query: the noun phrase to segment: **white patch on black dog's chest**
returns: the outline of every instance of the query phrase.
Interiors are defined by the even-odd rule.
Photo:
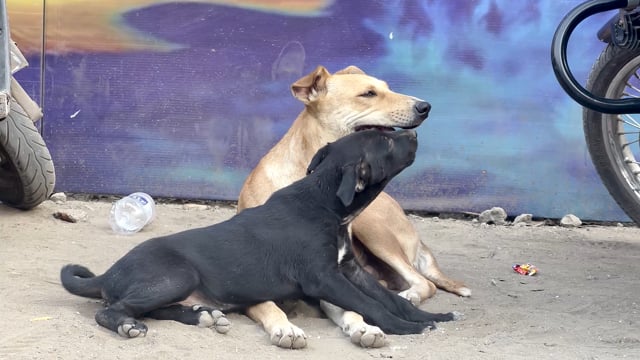
[[[338,236],[338,256],[337,260],[338,264],[342,263],[342,262],[347,254],[350,253],[350,241],[352,234],[352,229],[350,223],[346,228],[346,235]]]
[[[347,251],[346,244],[343,244],[342,247],[339,248],[338,253],[338,264],[340,264],[342,262],[343,258]]]

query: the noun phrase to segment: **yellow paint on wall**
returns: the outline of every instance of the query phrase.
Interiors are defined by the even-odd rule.
[[[7,5],[9,13],[12,36],[24,53],[29,54],[41,52],[43,14],[45,14],[45,44],[47,53],[92,52],[115,52],[149,50],[154,51],[168,51],[180,46],[176,44],[172,44],[129,27],[122,21],[122,15],[132,10],[141,9],[155,5],[173,2],[205,3],[239,7],[259,11],[297,16],[318,16],[332,4],[333,0],[196,0],[189,1],[153,0],[102,0],[98,1],[78,0],[47,0],[45,10],[43,0],[8,0]]]

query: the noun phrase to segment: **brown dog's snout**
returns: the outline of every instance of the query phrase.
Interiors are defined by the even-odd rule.
[[[428,116],[429,112],[431,109],[431,104],[425,101],[420,101],[415,104],[414,109],[416,113],[420,118],[424,119]]]

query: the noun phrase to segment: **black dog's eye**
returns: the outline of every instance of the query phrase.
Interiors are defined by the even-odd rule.
[[[374,90],[370,90],[366,92],[359,95],[359,96],[364,97],[373,97],[377,96],[377,94]]]

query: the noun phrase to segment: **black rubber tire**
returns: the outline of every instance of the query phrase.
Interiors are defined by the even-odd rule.
[[[638,133],[632,139],[630,133],[624,134],[620,127],[623,126],[620,115],[605,114],[584,108],[583,113],[583,128],[586,141],[592,161],[603,183],[613,198],[621,208],[636,224],[640,226],[640,166],[633,163],[640,152],[640,147],[633,141],[638,140]],[[596,95],[608,98],[618,98],[627,97],[622,93],[626,86],[626,81],[632,78],[640,65],[640,49],[630,50],[608,45],[591,68],[587,85],[587,89]]]
[[[49,151],[42,137],[32,121],[27,115],[21,106],[12,99],[10,105],[11,110],[7,118],[0,120],[0,202],[17,208],[26,210],[31,209],[50,197],[54,189],[55,183],[55,174],[53,162]]]

